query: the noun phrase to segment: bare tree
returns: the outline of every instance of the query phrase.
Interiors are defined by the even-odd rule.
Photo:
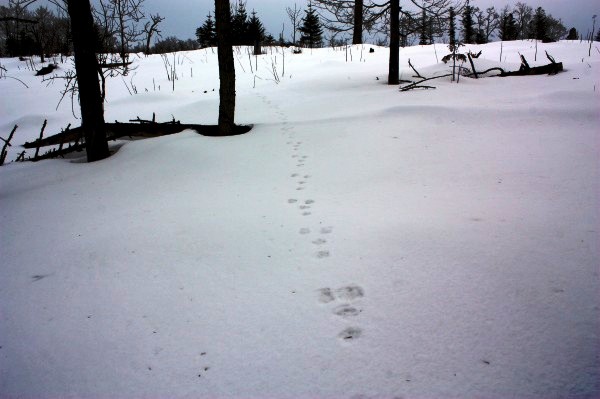
[[[395,85],[399,84],[399,47],[400,43],[399,36],[399,31],[400,6],[399,4],[400,0],[390,0],[390,55],[389,60],[388,83],[390,85]]]
[[[45,54],[47,49],[47,45],[53,40],[57,32],[54,28],[54,24],[55,16],[45,7],[38,7],[34,13],[34,17],[37,23],[29,25],[29,31],[36,41],[40,57],[40,62],[45,63]]]
[[[87,160],[91,162],[103,159],[109,156],[104,120],[103,100],[98,79],[99,68],[96,56],[94,23],[89,0],[67,0],[68,12],[71,23],[71,28],[75,57],[75,67],[76,71],[82,122],[81,126],[84,133],[86,142]]]
[[[534,12],[532,7],[523,2],[516,2],[513,13],[515,17],[517,25],[518,34],[517,39],[523,40],[528,38],[530,29],[529,28],[532,21]]]
[[[292,40],[294,47],[296,44],[296,34],[301,23],[302,10],[298,8],[296,3],[294,3],[294,8],[286,7],[286,12],[290,21],[292,25]]]
[[[234,134],[235,124],[235,69],[232,45],[231,18],[231,10],[229,0],[215,0],[215,18],[218,46],[218,61],[219,67],[220,89],[219,93],[220,97],[218,127],[219,135],[225,136]]]
[[[334,37],[342,33],[352,32],[352,44],[362,44],[363,40],[363,29],[365,21],[365,7],[364,0],[315,0],[314,3],[315,8],[319,9],[319,13],[324,22],[326,28],[332,32]]]
[[[488,8],[484,11],[476,7],[474,13],[478,31],[477,34],[480,42],[488,43],[492,35],[499,29],[500,25],[500,15],[493,6]]]
[[[100,26],[111,36],[116,37],[118,44],[118,52],[121,59],[121,63],[125,65],[125,75],[127,72],[128,52],[132,45],[138,41],[143,33],[143,31],[139,29],[138,24],[144,17],[142,10],[142,5],[144,0],[101,0],[96,14],[96,19]]]
[[[145,53],[147,54],[151,54],[151,39],[154,34],[159,37],[162,37],[161,32],[158,28],[158,25],[165,19],[158,14],[150,16],[150,21],[146,21],[143,31],[146,36],[146,40]]]

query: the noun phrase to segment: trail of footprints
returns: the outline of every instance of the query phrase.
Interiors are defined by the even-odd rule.
[[[323,304],[333,304],[333,302],[339,301],[344,302],[331,308],[333,314],[345,319],[349,319],[357,316],[363,311],[356,305],[358,305],[357,301],[364,296],[364,290],[359,285],[349,285],[334,290],[328,287],[317,290],[319,302]],[[341,340],[350,341],[357,339],[362,335],[362,329],[352,326],[346,328],[337,335]]]
[[[358,316],[363,311],[358,306],[361,298],[365,296],[363,288],[357,285],[348,285],[337,289],[325,288],[318,289],[318,301],[322,304],[330,307],[332,314],[344,320],[349,320]],[[282,134],[288,139],[286,143],[291,149],[291,157],[296,169],[290,174],[290,178],[296,181],[295,191],[299,194],[308,189],[311,175],[306,173],[305,169],[309,160],[309,156],[302,154],[302,142],[295,139],[293,127],[289,125],[283,112],[275,105],[277,115],[282,118]],[[311,243],[318,248],[313,256],[318,259],[326,259],[331,257],[331,251],[325,246],[328,242],[326,236],[333,232],[333,226],[323,226],[315,231],[308,227],[303,227],[298,230],[300,235],[311,239]],[[297,209],[301,216],[308,217],[312,215],[312,211],[317,202],[312,199],[304,199],[290,198],[286,202]],[[339,339],[346,342],[355,340],[363,334],[362,329],[354,326],[350,326],[341,331],[338,335]],[[265,97],[261,97],[266,103],[271,104]],[[314,233],[318,233],[318,238],[310,236]]]

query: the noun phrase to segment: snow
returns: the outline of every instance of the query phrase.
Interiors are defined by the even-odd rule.
[[[274,48],[256,60],[242,47],[237,53],[237,122],[255,125],[249,134],[227,138],[204,137],[190,131],[160,138],[117,142],[113,157],[91,164],[82,163],[82,155],[36,163],[10,163],[0,169],[1,264],[0,269],[0,397],[34,398],[204,397],[209,398],[589,398],[600,396],[599,242],[600,148],[600,53],[577,41],[539,45],[537,62],[532,42],[515,42],[499,43],[470,47],[484,52],[475,65],[518,69],[520,52],[532,66],[546,64],[545,50],[566,66],[564,74],[545,76],[430,81],[436,90],[405,92],[386,85],[388,51],[375,46],[310,50],[297,55]],[[214,125],[218,110],[217,54],[210,49],[168,56],[178,69],[174,92],[160,56],[135,56],[135,69],[127,78],[108,80],[107,121],[142,117]],[[13,79],[1,79],[0,131],[5,138],[16,123],[15,145],[36,139],[43,120],[48,119],[47,135],[77,123],[66,100],[56,109],[61,83],[46,85],[17,59],[1,59],[8,76],[20,78],[30,89]],[[435,61],[448,51],[440,45],[401,49],[402,79],[411,77],[408,58],[424,76],[447,73],[449,66]],[[137,86],[138,94],[130,95],[124,84]],[[13,144],[9,161],[23,150]],[[271,74],[274,63],[280,82]]]

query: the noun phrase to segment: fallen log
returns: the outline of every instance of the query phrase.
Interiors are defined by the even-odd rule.
[[[527,69],[521,69],[517,71],[511,71],[502,73],[498,76],[504,77],[515,76],[520,76],[543,75],[545,74],[550,75],[554,75],[564,70],[562,62],[557,63],[552,63],[547,65],[535,67],[531,67]]]
[[[546,65],[535,67],[530,67],[527,61],[523,55],[520,55],[521,59],[521,66],[518,71],[506,72],[500,74],[501,77],[514,76],[520,76],[541,75],[546,74],[550,75],[554,75],[565,70],[561,61],[557,63],[553,57],[546,52],[547,57],[551,63]]]
[[[190,129],[195,131],[203,136],[218,137],[219,133],[218,126],[213,125],[183,124],[177,121],[162,123],[158,123],[140,120],[138,123],[105,123],[107,135],[107,140],[113,141],[123,137],[142,137],[147,138],[158,137],[178,133]],[[23,144],[23,148],[36,148],[62,144],[70,142],[77,142],[84,139],[84,133],[80,126],[75,128],[67,129],[60,133],[38,140]],[[246,133],[251,130],[252,126],[241,125],[236,127],[235,135],[240,135]]]

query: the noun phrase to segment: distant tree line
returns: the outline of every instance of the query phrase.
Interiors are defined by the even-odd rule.
[[[307,7],[304,17],[300,18],[301,12],[296,5],[295,10],[287,9],[288,14],[292,20],[292,41],[285,40],[282,32],[277,40],[272,34],[267,33],[256,11],[248,13],[245,0],[237,0],[230,8],[233,45],[246,45],[250,46],[263,45],[294,45],[311,48],[322,47],[324,43],[323,26],[317,12],[310,1]],[[216,28],[213,16],[209,13],[204,22],[196,31],[197,42],[201,48],[217,46]],[[299,41],[295,41],[298,33]]]
[[[536,39],[547,42],[568,38],[590,39],[590,37],[582,38],[575,28],[568,30],[559,19],[546,12],[542,7],[534,8],[523,2],[517,2],[513,7],[507,6],[499,10],[494,6],[482,9],[474,5],[475,1],[463,0],[411,0],[403,7],[397,7],[399,11],[398,21],[399,41],[402,47],[417,44],[430,44],[441,41],[449,41],[450,8],[458,19],[458,34],[456,38],[462,43],[483,44],[495,39],[508,40]],[[328,30],[333,37],[338,37],[337,42],[352,43],[357,44],[362,42],[365,33],[369,33],[380,44],[389,43],[393,34],[389,29],[393,17],[391,9],[398,0],[379,1],[375,0],[314,0],[314,7],[318,9],[319,15],[324,22],[324,28]]]
[[[146,14],[143,9],[143,0],[99,0],[92,9],[95,47],[99,53],[117,53],[123,62],[127,62],[129,52],[143,52],[148,53],[195,49],[198,45],[192,40],[185,41],[172,37],[162,39],[160,23],[165,19],[158,14]],[[9,0],[8,6],[0,6],[0,56],[24,56],[39,55],[43,60],[48,55],[61,54],[70,55],[73,51],[73,43],[67,6],[64,0],[50,0],[56,7],[51,8],[44,6],[30,7],[32,0]]]
[[[57,13],[46,7],[41,6],[33,10],[28,9],[22,1],[11,1],[8,6],[0,6],[0,56],[22,56],[39,55],[43,60],[47,54],[66,53],[71,51],[71,41],[69,20],[64,12]]]

